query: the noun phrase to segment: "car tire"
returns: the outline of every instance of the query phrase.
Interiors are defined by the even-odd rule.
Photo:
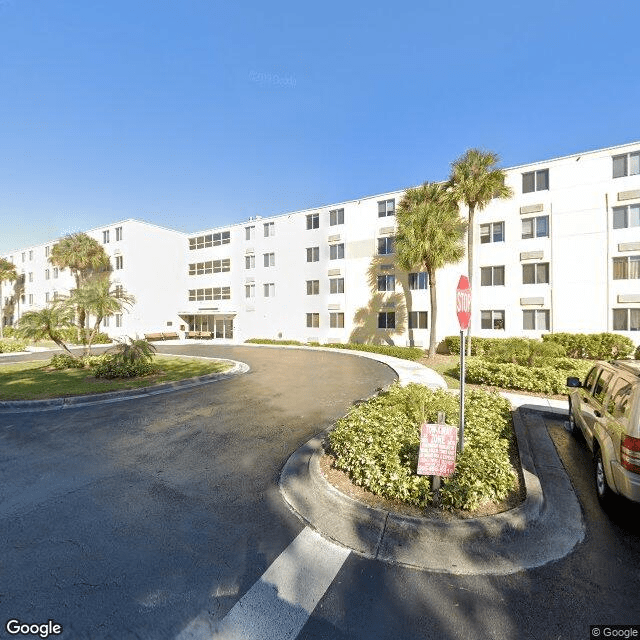
[[[594,477],[596,493],[599,501],[602,506],[605,507],[609,506],[612,500],[613,492],[609,486],[606,477],[605,468],[601,451],[599,448],[594,456]]]

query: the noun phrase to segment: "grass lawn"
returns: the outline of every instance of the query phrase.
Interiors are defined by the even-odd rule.
[[[460,389],[460,383],[456,368],[460,360],[460,355],[444,355],[436,354],[435,359],[430,360],[425,357],[419,361],[423,365],[434,370],[442,376],[450,389]]]
[[[158,356],[153,360],[161,369],[160,373],[146,377],[134,379],[111,380],[94,378],[89,369],[52,370],[48,368],[48,361],[36,361],[0,365],[0,400],[29,400],[55,398],[145,387],[166,382],[170,382],[212,373],[222,372],[232,367],[229,363],[212,360]]]

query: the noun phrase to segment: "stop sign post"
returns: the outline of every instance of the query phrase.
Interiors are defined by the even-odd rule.
[[[464,331],[468,329],[471,318],[471,289],[469,281],[466,276],[461,276],[456,290],[456,311],[460,327],[460,436],[459,449],[462,453],[464,445],[464,403],[465,381],[465,354]]]

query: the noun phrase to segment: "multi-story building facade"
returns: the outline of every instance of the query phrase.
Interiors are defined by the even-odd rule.
[[[429,282],[424,272],[400,273],[394,262],[395,210],[404,192],[399,191],[266,218],[257,216],[249,221],[189,235],[131,219],[86,232],[104,244],[114,269],[112,279],[137,298],[131,313],[106,319],[104,330],[114,336],[174,330],[183,335],[197,331],[212,332],[213,339],[241,341],[253,337],[302,340],[312,342],[374,342],[427,345],[429,338]],[[640,333],[640,142],[506,169],[506,181],[515,194],[509,200],[495,200],[476,215],[473,335],[538,337],[545,332],[621,332],[635,339]],[[18,250],[5,257],[14,261],[22,278],[14,286],[4,283],[4,324],[15,323],[23,312],[44,306],[57,293],[65,293],[74,286],[69,273],[57,273],[47,258],[54,242]],[[466,260],[438,272],[438,339],[458,332],[455,310],[455,288],[460,275],[466,273]]]

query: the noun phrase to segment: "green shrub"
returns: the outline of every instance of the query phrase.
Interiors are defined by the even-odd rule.
[[[411,384],[404,388],[396,384],[389,391],[355,407],[339,421],[329,437],[332,450],[336,457],[336,466],[346,471],[354,482],[376,494],[417,506],[425,506],[431,502],[430,477],[416,475],[419,447],[420,423],[436,422],[439,410],[445,412],[448,424],[457,425],[459,417],[458,397],[440,390],[432,391],[420,385]],[[443,507],[473,510],[486,501],[504,499],[515,486],[515,475],[509,460],[509,446],[512,435],[509,403],[498,395],[482,391],[471,390],[465,396],[465,451],[458,455],[455,474],[444,480],[440,495]]]
[[[26,350],[27,342],[20,340],[9,339],[5,340],[0,340],[0,353],[4,353],[21,352]]]
[[[501,340],[484,351],[483,358],[488,361],[495,362],[519,364],[525,366],[542,366],[546,364],[550,364],[552,360],[565,355],[564,347],[557,343],[546,343],[535,339],[519,338],[506,338]]]
[[[8,325],[3,327],[3,337],[6,338],[10,338],[15,337],[16,333],[16,329],[13,325]]]
[[[57,331],[62,341],[68,344],[83,344],[88,342],[89,330],[85,329],[85,342],[83,343],[82,334],[80,340],[78,340],[78,331],[77,327],[66,327]],[[104,333],[98,332],[94,337],[91,345],[106,344],[110,344],[112,341],[108,335]]]
[[[414,361],[424,357],[425,353],[423,349],[416,347],[407,347],[388,345],[354,344],[353,343],[328,343],[322,346],[333,348],[349,350],[353,350],[380,354]]]
[[[126,361],[116,355],[103,356],[102,360],[94,369],[94,374],[96,378],[105,378],[109,379],[118,378],[130,378],[146,376],[157,372],[158,368],[151,362],[140,360],[133,362]]]
[[[610,333],[584,334],[560,333],[542,335],[543,341],[561,344],[564,348],[567,356],[573,358],[607,360],[626,357],[633,353],[635,346],[632,340],[626,336]]]
[[[640,360],[640,344],[636,349],[634,354],[634,358],[637,360]]]
[[[471,352],[472,356],[478,355],[479,356],[484,355],[488,352],[500,347],[502,343],[507,339],[503,338],[490,338],[472,337],[471,343],[472,347]],[[456,336],[446,336],[443,341],[446,349],[450,354],[456,355],[460,355],[460,335]]]
[[[570,376],[584,378],[592,366],[590,362],[560,358],[548,366],[532,367],[509,363],[499,363],[491,362],[478,358],[468,358],[466,365],[465,380],[470,383],[494,386],[506,389],[522,390],[547,394],[559,394],[566,393],[566,378]]]
[[[55,369],[60,370],[72,368],[84,368],[85,365],[80,358],[75,358],[68,354],[65,353],[61,354],[54,354],[48,364]]]

